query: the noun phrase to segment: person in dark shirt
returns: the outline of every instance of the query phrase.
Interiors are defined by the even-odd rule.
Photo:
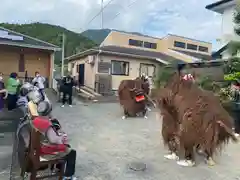
[[[66,98],[68,95],[68,101],[69,107],[72,107],[72,89],[75,84],[73,79],[69,74],[68,76],[63,78],[63,82],[62,85],[63,85],[62,89],[63,93],[62,102],[62,106],[63,108],[66,102]]]
[[[235,130],[235,135],[238,136],[239,136],[240,132],[240,83],[238,81],[234,81],[231,86],[232,98],[233,110],[233,114]]]
[[[3,75],[4,74],[0,73],[0,113],[4,107],[4,99],[8,98],[7,97],[7,90],[5,88],[3,80]]]

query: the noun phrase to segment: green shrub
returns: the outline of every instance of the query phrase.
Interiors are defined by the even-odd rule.
[[[171,67],[163,66],[165,67],[160,67],[158,71],[158,73],[155,78],[154,81],[155,87],[158,88],[164,86],[169,79],[172,75],[174,72],[173,68]]]
[[[240,79],[240,72],[235,72],[231,74],[228,74],[224,75],[224,80],[227,81],[232,81]]]

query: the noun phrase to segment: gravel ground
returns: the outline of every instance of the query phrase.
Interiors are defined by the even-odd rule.
[[[76,172],[81,180],[159,180],[161,179],[168,180],[233,180],[240,179],[240,165],[239,161],[240,155],[238,152],[240,148],[238,144],[230,144],[216,157],[217,165],[213,167],[208,167],[204,162],[203,157],[197,157],[197,167],[181,167],[177,165],[175,161],[167,160],[162,156],[167,152],[162,143],[160,131],[161,127],[161,121],[156,119],[156,113],[151,112],[148,119],[140,118],[132,118],[121,120],[121,110],[118,104],[111,103],[97,104],[88,104],[78,103],[72,108],[67,107],[63,108],[56,106],[53,113],[58,117],[69,135],[72,146],[76,149],[78,154]],[[133,171],[129,169],[129,163],[138,162],[145,163],[147,167],[146,171]]]
[[[166,150],[163,146],[160,133],[161,125],[161,121],[157,120],[154,112],[149,112],[149,119],[139,118],[132,118],[121,120],[122,111],[118,104],[114,103],[106,103],[102,104],[98,103],[86,103],[76,102],[76,105],[71,108],[67,106],[61,109],[60,104],[55,105],[53,113],[60,121],[69,136],[70,143],[77,151],[77,156],[76,174],[80,180],[170,180],[240,180],[240,162],[239,164],[240,155],[239,150],[240,148],[238,144],[230,144],[216,157],[217,165],[209,168],[204,162],[202,157],[197,157],[197,167],[181,167],[177,165],[175,161],[163,159]],[[144,171],[134,171],[129,169],[129,164],[135,162],[145,163],[148,168]],[[4,150],[1,145],[0,151],[0,155],[9,150]],[[7,178],[0,173],[0,179],[7,179]],[[4,148],[10,148],[8,146]]]

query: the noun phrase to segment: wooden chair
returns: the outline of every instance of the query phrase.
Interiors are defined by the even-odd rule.
[[[27,153],[26,151],[26,155],[25,164],[21,171],[21,176],[24,177],[26,171],[30,173],[30,180],[34,180],[43,179],[54,177],[58,177],[58,180],[62,180],[63,178],[64,172],[65,160],[62,158],[52,159],[50,160],[44,159],[40,156],[41,138],[41,133],[35,129],[31,127],[31,131],[29,149]],[[60,171],[53,174],[41,176],[39,176],[36,174],[40,171],[45,170],[49,168],[53,165],[55,165],[56,164],[61,164],[61,168]]]

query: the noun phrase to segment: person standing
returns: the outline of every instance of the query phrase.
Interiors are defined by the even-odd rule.
[[[6,99],[8,94],[7,95],[7,90],[5,88],[3,80],[3,75],[4,74],[0,73],[0,112],[3,110],[4,106],[4,99]]]
[[[33,85],[38,87],[41,94],[43,98],[44,101],[45,98],[45,94],[44,93],[45,85],[44,87],[45,82],[45,78],[42,76],[40,74],[37,70],[35,73],[35,77],[32,81]]]
[[[63,87],[62,91],[63,89],[62,105],[61,107],[64,107],[66,102],[66,96],[68,96],[68,101],[69,107],[72,107],[72,89],[74,85],[74,81],[72,77],[69,74],[68,76],[63,78]]]
[[[238,81],[234,81],[231,86],[232,98],[232,108],[234,121],[234,125],[235,135],[238,137],[240,133],[240,83]]]
[[[16,78],[18,77],[17,73],[13,72],[12,74],[11,72],[9,79],[7,81],[7,86],[8,98],[7,96],[8,110],[10,111],[16,108],[16,103],[18,98],[17,97],[17,91],[19,87],[20,83],[18,79]]]

